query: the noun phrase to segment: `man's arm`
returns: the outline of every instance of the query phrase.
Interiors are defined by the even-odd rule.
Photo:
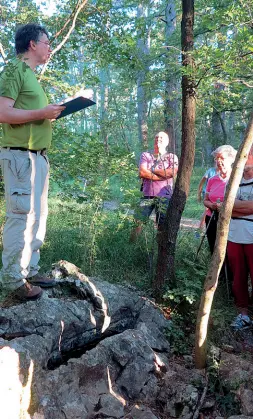
[[[165,179],[155,174],[149,169],[147,169],[146,164],[141,164],[139,168],[139,174],[140,178],[149,179],[154,181],[158,181],[163,180]]]
[[[234,208],[233,206],[232,216],[234,217],[238,217],[248,215],[253,215],[253,201],[244,201],[236,199],[235,198]]]
[[[173,167],[175,168],[161,169],[154,169],[153,172],[155,174],[158,176],[162,177],[164,179],[172,178],[177,175],[178,167]]]
[[[41,109],[35,110],[26,110],[14,108],[15,101],[13,99],[5,97],[0,97],[0,123],[15,124],[20,124],[34,121],[39,120],[50,119],[56,119],[65,108],[66,107],[62,106],[52,104],[45,107]]]
[[[177,156],[171,153],[169,153],[167,157],[167,168],[165,168],[164,164],[163,167],[161,169],[154,167],[152,171],[152,172],[158,176],[162,177],[164,179],[169,179],[175,177],[177,173],[178,169],[178,160]]]

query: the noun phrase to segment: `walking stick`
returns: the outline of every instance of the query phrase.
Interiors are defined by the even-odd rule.
[[[195,262],[201,249],[202,245],[207,234],[208,229],[213,218],[215,213],[215,211],[213,211],[209,221],[206,228],[204,235],[202,237],[199,247],[198,247],[194,261]]]
[[[209,227],[212,219],[214,218],[215,212],[217,215],[217,210],[214,210],[212,213],[212,214],[208,223],[204,234],[202,238],[196,254],[194,261],[195,262],[198,256],[200,250],[202,246],[204,239],[205,238]],[[218,198],[216,202],[216,203],[220,203],[221,202],[219,198]]]

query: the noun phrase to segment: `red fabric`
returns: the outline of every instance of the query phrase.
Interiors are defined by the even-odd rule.
[[[231,270],[233,274],[233,291],[235,299],[236,306],[239,308],[248,308],[249,301],[248,282],[248,275],[250,272],[251,281],[253,287],[253,244],[241,244],[228,241],[227,247],[227,251],[229,263]]]

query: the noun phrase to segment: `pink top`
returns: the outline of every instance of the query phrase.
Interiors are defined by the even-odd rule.
[[[167,153],[167,154],[163,156],[161,160],[156,160],[154,156],[151,152],[143,152],[141,155],[139,166],[144,166],[148,169],[151,170],[152,167],[159,169],[176,168],[178,167],[178,160],[177,156],[171,153]],[[163,180],[155,181],[147,179],[143,179],[143,195],[149,197],[159,196],[171,198],[172,194],[173,178]]]
[[[211,178],[208,181],[206,189],[206,193],[208,194],[208,199],[213,203],[217,202],[218,198],[222,203],[224,199],[225,190],[228,179],[223,179],[218,175],[216,175]],[[212,215],[212,211],[208,208],[206,214],[210,216]]]

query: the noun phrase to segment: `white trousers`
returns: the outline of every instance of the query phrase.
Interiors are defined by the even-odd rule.
[[[0,276],[1,287],[13,290],[20,287],[26,282],[26,278],[34,275],[39,271],[40,248],[44,240],[46,229],[46,223],[48,212],[48,194],[49,172],[49,165],[47,157],[37,153],[19,150],[1,149],[0,156],[0,160],[5,186],[6,212],[6,221],[3,233],[3,246],[2,259],[3,267]]]

